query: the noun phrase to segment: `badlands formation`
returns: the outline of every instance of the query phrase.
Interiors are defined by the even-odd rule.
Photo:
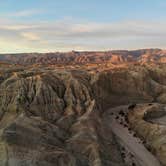
[[[28,54],[0,55],[0,157],[0,166],[166,166],[166,61],[166,51],[158,49],[149,49],[147,50],[125,51],[91,52],[83,52],[55,53],[42,54],[36,53]]]

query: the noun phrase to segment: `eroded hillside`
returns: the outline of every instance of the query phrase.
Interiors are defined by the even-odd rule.
[[[135,63],[139,63],[143,64],[148,63],[166,63],[166,52],[165,50],[157,49],[144,49],[140,50],[132,50],[134,51],[122,50],[118,51],[118,50],[105,51],[101,52],[101,51],[96,52],[90,51],[86,51],[78,52],[80,51],[65,52],[61,52],[41,53],[37,53],[7,54],[1,54],[0,57],[0,61],[9,63],[13,64],[13,63],[17,64],[32,65],[40,64],[45,65],[63,65],[84,64],[82,65],[89,64],[96,64],[107,63],[114,64]]]
[[[90,166],[121,166],[132,165],[145,166],[145,164],[152,165],[143,159],[138,154],[132,147],[128,147],[126,142],[123,142],[122,138],[111,128],[117,123],[123,126],[122,121],[118,122],[119,116],[112,117],[108,114],[115,114],[119,112],[116,109],[110,112],[106,110],[110,108],[133,103],[149,103],[154,102],[166,104],[166,71],[165,65],[158,65],[156,64],[154,68],[152,65],[132,65],[128,67],[109,70],[104,70],[101,72],[78,69],[77,70],[65,69],[61,69],[53,67],[43,66],[11,66],[8,68],[1,67],[0,70],[1,75],[0,80],[0,129],[1,133],[0,148],[0,165],[5,166]],[[147,151],[143,144],[140,148],[144,147],[145,157],[148,156],[154,163],[166,165],[165,162],[158,152],[151,152]],[[137,132],[130,118],[128,106],[120,108],[126,110],[126,119],[129,124],[126,124],[128,128],[132,127],[130,130]],[[138,137],[144,138],[144,134],[139,132]],[[153,143],[149,142],[151,148],[155,149]],[[124,154],[129,154],[127,158]],[[131,138],[126,134],[127,138]]]

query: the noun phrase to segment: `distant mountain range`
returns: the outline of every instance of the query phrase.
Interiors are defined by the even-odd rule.
[[[78,64],[99,63],[104,63],[104,62],[116,64],[127,63],[133,63],[131,62],[140,63],[166,63],[166,50],[156,49],[141,49],[139,50],[134,50],[130,51],[126,50],[118,50],[99,52],[101,51],[94,51],[96,52],[88,51],[79,52],[77,51],[68,52],[62,53],[64,52],[46,53],[32,53],[12,54],[0,54],[0,61],[2,62],[20,64],[26,65],[41,64],[53,64],[51,65],[58,64]]]

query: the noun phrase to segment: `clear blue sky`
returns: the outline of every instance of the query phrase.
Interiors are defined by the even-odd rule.
[[[0,35],[3,37],[0,40],[0,52],[12,52],[55,51],[65,51],[77,49],[80,50],[95,50],[120,49],[133,49],[145,47],[158,47],[165,48],[166,40],[164,36],[166,32],[165,28],[166,24],[166,0],[1,0],[0,7]]]
[[[39,20],[48,20],[61,19],[65,17],[73,17],[79,19],[83,19],[91,21],[96,21],[100,22],[109,21],[115,21],[127,19],[152,19],[150,20],[161,18],[166,18],[166,0],[2,0],[0,4],[0,13],[9,13],[27,10],[39,10],[44,11],[37,15],[29,17],[28,20],[34,19]]]

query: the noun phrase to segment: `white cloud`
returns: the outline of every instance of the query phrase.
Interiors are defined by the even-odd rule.
[[[9,47],[11,51],[15,52],[15,47],[17,51],[22,52],[26,51],[31,52],[37,51],[42,52],[51,51],[55,51],[82,50],[91,50],[126,49],[130,49],[150,47],[160,47],[164,48],[166,43],[166,22],[160,22],[130,21],[126,21],[110,23],[102,23],[82,22],[74,21],[70,20],[50,22],[36,22],[32,23],[22,22],[17,22],[9,19],[7,20],[0,20],[0,47],[6,48],[4,52],[9,52]]]
[[[5,15],[4,16],[9,18],[12,17],[27,17],[40,14],[44,12],[43,11],[38,9],[28,9],[30,10],[26,9],[28,10],[21,10],[14,12],[13,12],[6,14],[5,13],[1,15]]]
[[[21,35],[23,37],[29,41],[36,41],[40,40],[40,38],[37,34],[30,32],[22,32]]]
[[[31,25],[33,26],[29,25],[20,25],[22,24],[18,25],[17,24],[15,25],[0,25],[0,29],[13,30],[22,30],[31,29],[35,27],[36,26]]]

